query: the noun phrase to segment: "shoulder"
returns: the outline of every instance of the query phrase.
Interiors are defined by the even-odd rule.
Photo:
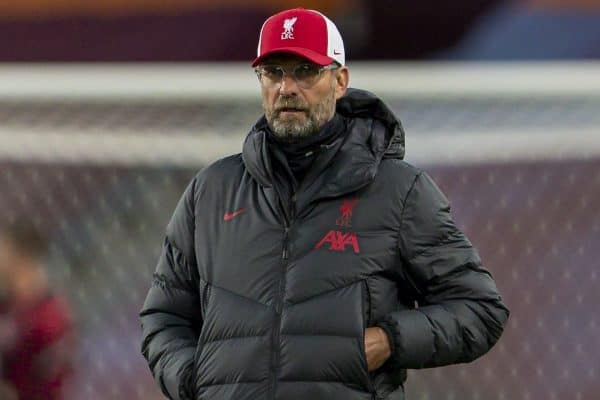
[[[233,180],[240,179],[243,173],[244,169],[241,153],[237,153],[217,160],[211,163],[197,172],[191,183],[195,193],[216,185],[220,186]]]
[[[444,208],[449,206],[449,200],[428,172],[403,160],[397,159],[383,159],[378,172],[380,183],[395,197],[401,199],[402,205],[413,204],[422,209],[429,207],[433,209]]]
[[[401,192],[406,193],[410,190],[421,175],[426,173],[423,170],[404,160],[393,158],[384,158],[381,163],[379,168],[378,175],[379,177],[385,184],[395,188]]]
[[[222,178],[225,176],[230,176],[232,173],[241,172],[244,166],[243,163],[241,153],[237,153],[232,155],[224,157],[213,162],[197,172],[195,179],[198,180],[217,179]]]
[[[402,159],[394,158],[384,158],[381,163],[380,168],[387,169],[392,173],[397,174],[397,176],[415,176],[423,172],[423,170],[416,166]]]

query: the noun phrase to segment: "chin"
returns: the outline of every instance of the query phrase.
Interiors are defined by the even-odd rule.
[[[296,125],[292,126],[281,124],[274,130],[279,138],[284,138],[289,141],[296,141],[304,139],[302,138],[310,137],[313,133],[306,129],[301,129]]]
[[[290,117],[291,118],[280,119],[272,125],[277,128],[278,131],[283,132],[301,132],[306,130],[305,122],[300,120],[296,118]]]

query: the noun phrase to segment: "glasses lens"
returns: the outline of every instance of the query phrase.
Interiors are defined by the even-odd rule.
[[[301,82],[307,84],[312,84],[316,79],[319,75],[320,69],[318,66],[310,64],[302,64],[295,67],[293,72],[294,78],[297,82]]]
[[[315,84],[318,79],[323,68],[317,65],[308,63],[295,66],[292,71],[291,75],[298,85],[304,88],[309,88]],[[264,65],[256,69],[258,75],[261,82],[264,86],[272,86],[281,83],[285,72],[282,66],[276,65]]]
[[[268,85],[278,83],[280,82],[283,76],[283,71],[281,67],[274,65],[264,65],[259,68],[259,72],[261,80],[264,84]]]

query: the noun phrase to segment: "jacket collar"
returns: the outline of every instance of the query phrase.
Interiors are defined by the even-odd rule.
[[[336,154],[325,163],[314,160],[321,170],[311,173],[312,179],[301,188],[299,195],[322,198],[341,195],[358,189],[373,181],[381,161],[385,157],[403,159],[405,150],[404,143],[404,132],[400,122],[384,102],[370,92],[357,89],[348,89],[346,95],[337,101],[336,112],[346,119],[347,132],[331,145]],[[271,187],[275,181],[265,130],[267,124],[264,114],[253,127],[247,136],[243,146],[242,157],[248,171],[262,186]]]

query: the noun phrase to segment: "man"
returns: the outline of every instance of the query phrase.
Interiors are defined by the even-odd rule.
[[[53,292],[41,263],[41,258],[44,252],[45,244],[43,237],[31,223],[24,221],[20,221],[0,230],[0,280],[3,284],[3,298],[0,302],[0,364],[2,368],[0,376],[0,393],[8,399],[9,392],[14,398],[30,400],[58,400],[63,398],[62,391],[71,372],[72,326],[72,318],[65,299]]]
[[[349,72],[345,64],[343,41],[333,22],[314,10],[292,9],[271,16],[262,26],[257,57],[253,63],[261,86],[264,114],[248,134],[241,153],[220,160],[201,171],[188,186],[169,224],[153,282],[141,312],[143,335],[142,351],[163,393],[170,399],[248,399],[307,400],[402,399],[406,368],[425,368],[470,361],[487,352],[500,336],[509,315],[488,272],[483,268],[476,250],[452,221],[448,201],[427,174],[403,161],[404,135],[399,121],[377,97],[365,91],[348,89]]]

